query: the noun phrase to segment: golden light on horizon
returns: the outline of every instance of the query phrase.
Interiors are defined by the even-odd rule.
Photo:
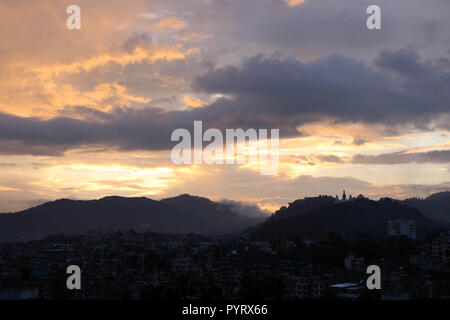
[[[123,1],[78,1],[83,11],[83,26],[80,31],[66,30],[65,2],[37,0],[27,1],[2,1],[0,7],[5,14],[0,23],[0,36],[5,48],[0,51],[0,119],[7,123],[0,139],[0,194],[6,201],[13,198],[25,205],[27,197],[33,200],[63,197],[96,197],[107,194],[164,196],[188,192],[219,198],[239,198],[272,209],[291,198],[325,189],[331,193],[340,184],[333,179],[365,190],[368,195],[382,195],[385,189],[402,196],[416,192],[422,194],[446,187],[449,180],[446,153],[450,148],[448,117],[439,115],[428,124],[425,113],[408,122],[409,111],[396,110],[384,118],[386,100],[374,105],[369,100],[351,101],[346,99],[368,84],[376,87],[376,79],[386,74],[374,64],[373,58],[384,50],[396,50],[406,44],[415,43],[417,38],[397,39],[395,48],[383,37],[368,46],[367,37],[349,37],[355,29],[329,28],[333,20],[348,7],[330,3],[330,10],[336,10],[336,17],[312,0],[287,0],[272,2],[206,1],[164,3],[133,0],[123,7]],[[261,177],[261,169],[271,165],[270,150],[259,152],[260,145],[248,145],[228,156],[225,151],[218,156],[224,163],[242,156],[245,163],[230,165],[176,165],[171,161],[170,132],[200,119],[217,128],[254,127],[280,130],[278,172],[270,177]],[[447,49],[432,57],[433,46],[418,54],[417,62],[431,70]],[[315,90],[334,94],[343,101],[330,101],[308,95]],[[360,26],[362,19],[349,15],[343,28]],[[297,193],[302,177],[312,177],[310,188]],[[291,32],[298,22],[319,32]],[[363,81],[346,90],[348,84],[358,80],[343,67],[362,76]],[[406,88],[384,83],[394,87],[388,94],[403,95]],[[433,79],[446,79],[446,68],[440,68]],[[373,92],[371,87],[356,97],[365,97]],[[277,23],[267,30],[268,21]],[[313,11],[318,17],[306,19]],[[430,118],[443,111],[435,109]],[[446,93],[435,96],[446,100]],[[14,120],[22,126],[14,128]],[[343,82],[335,83],[342,76]]]

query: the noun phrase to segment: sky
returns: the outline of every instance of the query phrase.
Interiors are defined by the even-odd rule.
[[[323,194],[363,194],[370,198],[390,197],[397,198],[422,197],[450,189],[450,4],[447,0],[178,0],[109,0],[1,0],[0,5],[0,151],[0,212],[12,212],[58,198],[93,199],[114,195],[159,199],[185,193],[221,200],[227,199],[256,205],[263,210],[272,211],[298,198]],[[258,164],[228,165],[175,165],[171,160],[171,132],[178,128],[192,129],[194,120],[201,120],[207,128],[280,129],[280,162],[277,174],[263,177]],[[81,8],[81,30],[68,30],[66,8],[74,3]],[[366,8],[375,3],[381,8],[381,30],[368,30]]]

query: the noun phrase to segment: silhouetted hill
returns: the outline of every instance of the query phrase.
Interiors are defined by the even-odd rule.
[[[322,196],[297,200],[282,208],[264,222],[266,216],[252,213],[250,217],[242,214],[230,203],[221,203],[212,201],[206,198],[184,195],[159,201],[143,198],[108,197],[97,200],[84,201],[63,199],[48,203],[16,213],[0,214],[0,241],[37,239],[52,234],[79,234],[91,231],[106,231],[125,230],[148,231],[166,233],[195,233],[207,235],[238,232],[253,226],[252,236],[267,238],[283,236],[311,236],[326,235],[331,232],[370,233],[376,236],[384,236],[386,232],[386,221],[390,219],[414,219],[417,224],[418,237],[443,226],[428,217],[434,217],[448,222],[450,192],[443,192],[424,199],[410,199],[403,201],[387,199],[374,201],[361,197],[352,201],[336,203],[334,197]],[[420,211],[426,212],[427,218]]]
[[[48,203],[16,213],[6,214],[0,214],[0,241],[21,239],[25,240],[41,238],[53,234],[78,234],[90,231],[108,231],[133,229],[137,231],[148,231],[166,233],[188,233],[209,234],[224,233],[240,231],[250,225],[258,223],[262,220],[255,220],[242,217],[222,205],[203,198],[181,196],[181,197],[157,201],[146,198],[107,197],[97,200],[84,201],[63,199]],[[198,209],[194,208],[198,204]]]
[[[412,219],[416,221],[417,227],[417,233],[419,237],[440,227],[437,223],[426,217],[416,209],[409,207],[391,199],[383,199],[379,201],[374,201],[360,197],[351,201],[335,203],[334,198],[326,197],[307,198],[293,202],[286,208],[282,208],[264,223],[255,228],[251,237],[267,239],[284,236],[304,236],[308,237],[327,236],[330,232],[356,234],[368,233],[376,237],[382,237],[386,235],[388,219]]]
[[[193,217],[197,218],[208,225],[212,234],[227,233],[240,231],[250,226],[253,226],[264,221],[268,217],[262,214],[258,217],[247,217],[239,214],[233,210],[233,206],[229,204],[214,202],[206,198],[185,194],[177,197],[164,199],[160,202],[171,205]]]
[[[298,199],[291,203],[289,203],[289,207],[283,207],[279,210],[275,212],[275,214],[270,217],[270,220],[273,221],[286,218],[305,214],[309,212],[318,208],[327,207],[331,205],[335,204],[335,198],[328,196],[320,196],[318,197],[307,197],[303,199]]]
[[[403,203],[407,204],[408,206],[416,208],[420,211],[426,216],[435,220],[447,223],[450,223],[450,192],[448,191],[446,192],[442,192],[430,195],[430,196],[424,199],[414,198],[404,200]]]

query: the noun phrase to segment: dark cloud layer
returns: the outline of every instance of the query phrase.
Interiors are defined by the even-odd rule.
[[[440,69],[432,62],[422,62],[418,54],[410,50],[382,51],[375,62],[377,69],[348,57],[334,55],[307,63],[292,59],[284,59],[277,56],[266,58],[260,55],[246,60],[241,67],[230,66],[211,71],[197,78],[193,86],[197,91],[212,94],[224,94],[227,98],[222,98],[206,107],[189,110],[167,112],[158,108],[140,109],[118,108],[108,113],[81,107],[75,108],[78,116],[86,116],[82,120],[69,117],[74,114],[74,108],[63,109],[59,117],[48,120],[36,118],[24,118],[0,113],[0,141],[2,153],[61,154],[67,149],[88,145],[99,145],[127,150],[143,149],[148,150],[168,149],[174,144],[170,142],[171,132],[177,128],[192,128],[194,120],[203,120],[205,127],[226,128],[279,128],[283,137],[302,135],[297,128],[303,124],[327,119],[338,122],[377,124],[383,125],[391,131],[407,128],[436,129],[431,127],[433,119],[450,114],[450,72]],[[364,142],[354,140],[358,145]]]
[[[231,66],[214,71],[196,79],[196,88],[211,93],[231,94],[235,99],[227,101],[231,110],[245,110],[243,116],[250,114],[265,114],[273,118],[282,117],[285,122],[283,128],[293,130],[295,125],[328,117],[339,121],[373,123],[391,125],[407,123],[420,127],[426,127],[432,118],[441,113],[448,113],[450,109],[450,72],[441,71],[430,63],[421,62],[417,53],[405,50],[394,51],[383,51],[375,61],[381,70],[374,70],[363,63],[340,55],[335,55],[306,64],[296,60],[272,58],[265,59],[261,56],[257,56],[245,62],[242,68]],[[401,79],[395,76],[399,73],[403,75]]]
[[[353,157],[352,162],[358,164],[393,164],[416,163],[450,163],[450,150],[435,150],[435,151],[412,153],[399,152],[383,154],[379,155],[357,155]]]
[[[135,48],[139,46],[144,47],[148,46],[152,44],[152,38],[148,35],[145,33],[135,33],[125,41],[123,45],[123,48],[126,52],[131,53],[135,50]]]
[[[385,165],[397,164],[416,163],[431,163],[450,164],[450,150],[432,150],[434,151],[422,152],[414,152],[406,151],[387,153],[376,155],[369,155],[357,154],[350,158],[324,154],[318,155],[311,154],[306,156],[290,156],[286,158],[287,160],[304,166],[307,165],[316,165],[317,162],[338,163],[364,164]]]

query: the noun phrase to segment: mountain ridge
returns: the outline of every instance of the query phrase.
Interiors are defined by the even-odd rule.
[[[306,236],[331,232],[370,233],[379,237],[386,232],[386,219],[413,219],[417,222],[418,234],[421,235],[443,225],[436,222],[430,214],[426,214],[420,208],[420,204],[433,208],[429,203],[438,203],[445,214],[450,212],[450,192],[442,192],[423,199],[414,198],[401,201],[393,199],[385,198],[375,201],[360,196],[349,201],[338,201],[333,197],[328,196],[308,197],[291,202],[288,207],[282,207],[270,216],[261,215],[245,216],[233,207],[238,202],[216,202],[207,198],[185,194],[174,197],[157,200],[144,197],[131,197],[109,196],[94,200],[74,200],[65,198],[52,201],[14,213],[0,214],[0,241],[18,240],[30,240],[44,237],[51,234],[74,234],[92,231],[113,231],[134,229],[138,231],[145,231],[165,233],[196,233],[206,235],[215,235],[247,231],[254,235],[277,236],[295,235]]]
[[[446,223],[450,223],[450,191],[445,191],[443,192],[435,193],[423,199],[415,198],[410,198],[402,201],[403,203],[408,205],[408,206],[416,208],[420,211],[425,215],[435,220],[440,221]]]
[[[192,205],[188,204],[196,199],[191,196],[185,196],[182,205],[177,206],[171,205],[169,200],[159,201],[143,197],[132,198],[113,196],[109,196],[94,200],[82,200],[60,199],[42,204],[16,213],[0,214],[0,241],[22,239],[26,240],[31,239],[41,238],[47,235],[64,233],[69,234],[83,233],[91,231],[110,231],[136,229],[136,231],[146,231],[166,233],[195,233],[208,235],[218,233],[230,233],[240,231],[244,228],[258,223],[263,220],[240,217],[228,207],[212,201],[208,199],[211,209],[215,206],[221,209],[219,220],[215,221],[218,214],[212,209],[210,217],[192,214]]]

